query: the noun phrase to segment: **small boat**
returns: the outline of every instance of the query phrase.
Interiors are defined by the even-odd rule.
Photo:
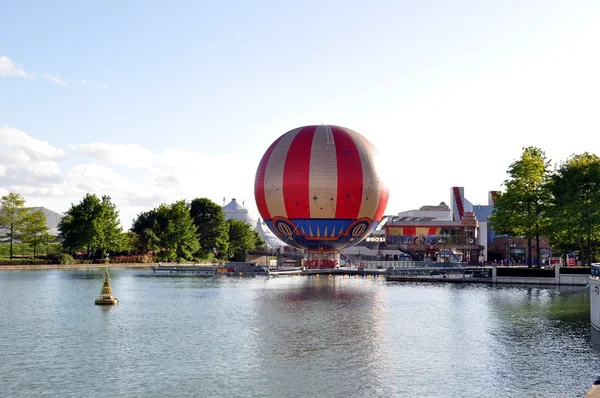
[[[189,265],[169,266],[165,266],[158,262],[159,267],[150,266],[154,273],[162,272],[172,274],[185,274],[197,276],[211,277],[216,275],[216,267],[212,266],[201,266]]]
[[[100,296],[95,300],[95,305],[114,305],[118,304],[118,299],[112,295],[112,289],[109,282],[110,277],[106,267],[105,272],[103,276],[103,284]]]

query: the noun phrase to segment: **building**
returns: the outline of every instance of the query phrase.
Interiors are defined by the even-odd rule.
[[[61,242],[64,240],[59,237],[59,231],[58,227],[63,217],[63,214],[53,211],[44,207],[31,207],[30,210],[40,210],[44,213],[46,220],[46,225],[48,229],[49,234],[56,238],[51,242]]]
[[[63,214],[53,211],[44,207],[33,207],[32,210],[41,210],[45,214],[46,218],[46,226],[49,228],[48,233],[54,236],[58,236],[59,234],[58,226],[63,217]]]
[[[475,207],[464,196],[464,187],[451,187],[450,206],[443,202],[438,205],[425,205],[418,209],[405,211],[394,215],[386,215],[376,230],[364,241],[359,244],[351,253],[358,251],[363,251],[362,247],[370,249],[373,259],[390,260],[402,259],[409,257],[413,260],[447,262],[461,262],[480,263],[486,260],[487,240],[489,235],[487,231],[487,223],[480,224],[475,212]],[[403,254],[396,254],[391,257],[388,253],[395,250]]]
[[[376,260],[391,260],[402,259],[402,255],[394,255],[390,257],[391,250],[398,250],[415,260],[450,262],[468,262],[472,263],[495,262],[506,264],[524,264],[528,262],[527,249],[528,239],[496,234],[489,225],[488,219],[494,209],[496,191],[489,191],[487,205],[475,205],[465,198],[463,187],[452,187],[450,194],[450,207],[443,202],[436,206],[427,205],[415,210],[404,211],[395,215],[385,216],[381,223],[371,235],[357,246],[343,251],[352,254],[361,253],[361,257]],[[552,257],[551,249],[547,239],[540,236],[541,265],[550,264],[559,260]],[[532,264],[537,265],[538,263],[535,239],[532,239]]]
[[[251,212],[242,204],[240,205],[234,197],[228,204],[223,206],[223,210],[225,215],[225,220],[236,219],[244,221],[250,225],[261,237],[265,241],[268,248],[273,250],[288,247],[288,246],[273,234],[272,234],[268,228],[260,218],[255,218]]]
[[[228,204],[223,206],[224,216],[225,214],[225,220],[236,219],[241,220],[246,222],[253,227],[255,227],[257,220],[248,210],[248,209],[238,203],[234,197]]]

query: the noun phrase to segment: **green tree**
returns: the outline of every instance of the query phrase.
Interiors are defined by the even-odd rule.
[[[507,172],[510,178],[504,182],[506,191],[497,195],[493,213],[489,216],[489,220],[495,232],[527,237],[528,241],[528,252],[527,261],[530,268],[532,263],[531,242],[532,238],[536,237],[537,257],[538,265],[540,261],[540,249],[539,238],[547,224],[547,219],[544,214],[548,201],[547,183],[549,176],[549,163],[546,159],[544,152],[538,148],[532,147],[526,147],[523,151],[520,159],[512,163]]]
[[[265,241],[260,235],[257,231],[253,231],[254,235],[255,244],[254,245],[254,249],[258,250],[263,249],[264,249],[266,243]]]
[[[158,208],[138,214],[137,218],[133,220],[131,231],[138,237],[134,240],[135,248],[139,251],[146,253],[151,252],[155,253],[160,251],[161,247],[161,237],[156,233],[160,233]]]
[[[229,233],[230,255],[236,261],[244,261],[246,252],[255,248],[257,243],[255,233],[249,224],[241,220],[231,219],[226,222],[229,226]]]
[[[56,237],[56,236],[49,233],[44,233],[40,239],[40,243],[43,244],[44,252],[45,255],[47,256],[52,253],[55,253],[60,250],[61,245],[58,243],[51,243]]]
[[[10,246],[9,253],[9,257],[12,261],[13,255],[13,245],[15,241],[19,237],[20,231],[26,219],[28,212],[24,207],[25,203],[25,199],[19,194],[13,193],[8,193],[10,194],[0,197],[0,242],[9,242]]]
[[[119,246],[119,241],[122,231],[118,218],[118,211],[108,195],[100,198],[94,194],[87,193],[79,204],[73,206],[67,211],[59,224],[59,230],[64,239],[62,245],[65,250],[72,253],[76,253],[77,251],[86,250],[89,256],[93,251],[104,256],[108,250],[112,250]]]
[[[26,214],[21,227],[19,237],[22,242],[33,246],[33,258],[36,259],[38,245],[46,242],[48,230],[45,213],[40,209],[29,209]]]
[[[120,224],[119,215],[115,204],[113,204],[109,196],[102,196],[101,211],[98,226],[98,234],[95,240],[95,246],[97,251],[100,251],[104,257],[108,251],[120,251],[122,246],[123,230]]]
[[[124,252],[128,254],[134,253],[139,245],[139,236],[134,232],[130,230],[121,234],[120,240],[120,244],[118,250],[120,252]]]
[[[197,256],[203,259],[209,259],[213,257],[213,248],[216,248],[219,254],[228,252],[229,248],[228,225],[226,222],[223,208],[209,199],[205,198],[197,198],[191,201],[190,208],[190,213],[196,227],[200,248]]]
[[[550,226],[548,236],[554,249],[559,249],[562,255],[579,249],[581,261],[590,265],[598,255],[598,246],[600,242],[600,157],[587,153],[575,155],[562,164],[553,174],[547,188],[551,194],[551,201],[548,211],[550,219]]]
[[[159,257],[168,260],[177,260],[181,258],[187,260],[193,259],[193,254],[199,250],[200,246],[198,242],[196,227],[190,215],[190,209],[188,204],[183,199],[170,205],[162,204],[157,208],[140,214],[133,222],[132,231],[138,235],[139,239],[139,249],[146,251],[160,251]]]

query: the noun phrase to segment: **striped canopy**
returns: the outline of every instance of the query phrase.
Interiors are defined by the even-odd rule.
[[[337,126],[321,125],[296,128],[279,137],[267,150],[259,164],[255,180],[255,198],[259,212],[271,230],[281,239],[294,246],[317,251],[334,251],[359,242],[371,232],[380,221],[387,205],[388,191],[377,170],[377,151],[368,140],[353,130]]]

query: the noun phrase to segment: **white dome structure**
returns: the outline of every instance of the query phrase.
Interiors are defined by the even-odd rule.
[[[260,218],[256,219],[247,208],[237,202],[234,197],[227,205],[223,206],[224,216],[225,214],[225,220],[236,219],[244,221],[252,227],[266,243],[270,249],[276,249],[288,246],[273,234],[261,220]]]
[[[253,227],[256,225],[257,220],[250,213],[246,208],[238,203],[234,197],[228,204],[223,207],[224,215],[225,213],[225,220],[236,219],[244,221]]]

